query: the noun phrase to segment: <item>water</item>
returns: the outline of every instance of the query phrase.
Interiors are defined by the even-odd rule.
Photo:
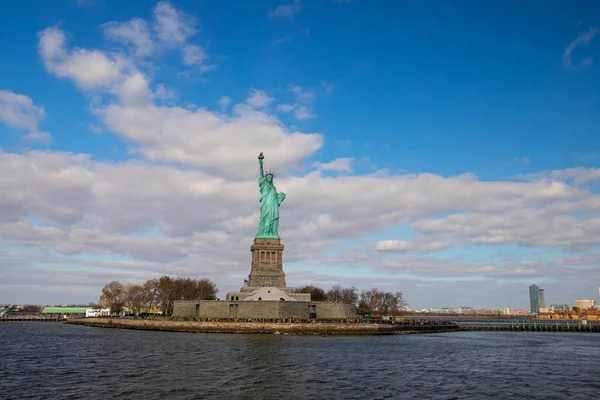
[[[0,323],[0,399],[278,399],[478,399],[495,397],[499,399],[537,399],[596,398],[600,392],[600,335],[573,333],[468,332],[378,337],[312,337],[273,335],[233,335],[173,333],[91,328],[54,323],[11,323]]]

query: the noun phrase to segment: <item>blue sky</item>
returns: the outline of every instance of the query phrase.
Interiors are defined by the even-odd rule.
[[[103,283],[116,279],[138,282],[163,273],[212,278],[224,293],[237,287],[249,269],[248,251],[256,224],[255,152],[265,150],[265,165],[278,171],[277,187],[289,194],[282,208],[282,237],[286,245],[288,286],[312,283],[326,287],[336,283],[404,291],[411,306],[527,307],[527,283],[547,285],[546,297],[556,303],[572,303],[577,295],[595,299],[600,276],[596,271],[600,201],[597,196],[599,139],[599,8],[594,2],[456,2],[332,1],[234,1],[120,2],[104,0],[26,1],[1,8],[0,49],[6,57],[0,68],[0,145],[5,178],[0,183],[0,301],[70,302],[96,300]]]

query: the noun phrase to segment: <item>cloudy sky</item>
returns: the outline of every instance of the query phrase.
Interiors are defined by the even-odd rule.
[[[0,5],[0,241],[0,303],[67,303],[97,301],[101,287],[108,281],[139,282],[165,274],[215,280],[222,295],[241,286],[250,269],[250,248],[258,223],[257,153],[265,152],[265,167],[277,172],[276,187],[288,195],[282,206],[280,224],[288,286],[312,284],[327,288],[334,284],[402,291],[414,308],[462,306],[528,308],[528,284],[542,285],[549,303],[573,303],[576,298],[597,298],[600,284],[600,129],[600,9],[597,2],[508,2],[452,1],[402,2],[382,0],[163,1],[63,0],[54,2],[25,0]]]

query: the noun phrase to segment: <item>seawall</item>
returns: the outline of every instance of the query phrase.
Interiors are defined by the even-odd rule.
[[[263,334],[316,335],[383,335],[429,333],[456,331],[460,330],[459,326],[450,324],[440,325],[427,325],[415,326],[384,324],[338,323],[273,323],[251,322],[202,322],[190,321],[127,319],[96,318],[87,318],[83,319],[71,319],[65,323],[95,327],[163,331],[197,333]]]

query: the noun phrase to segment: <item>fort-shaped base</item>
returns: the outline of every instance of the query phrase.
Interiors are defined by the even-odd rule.
[[[311,297],[309,293],[294,293],[292,288],[260,287],[261,288],[249,287],[242,287],[239,292],[231,292],[227,293],[225,300],[230,301],[296,301],[309,302],[311,301]]]

